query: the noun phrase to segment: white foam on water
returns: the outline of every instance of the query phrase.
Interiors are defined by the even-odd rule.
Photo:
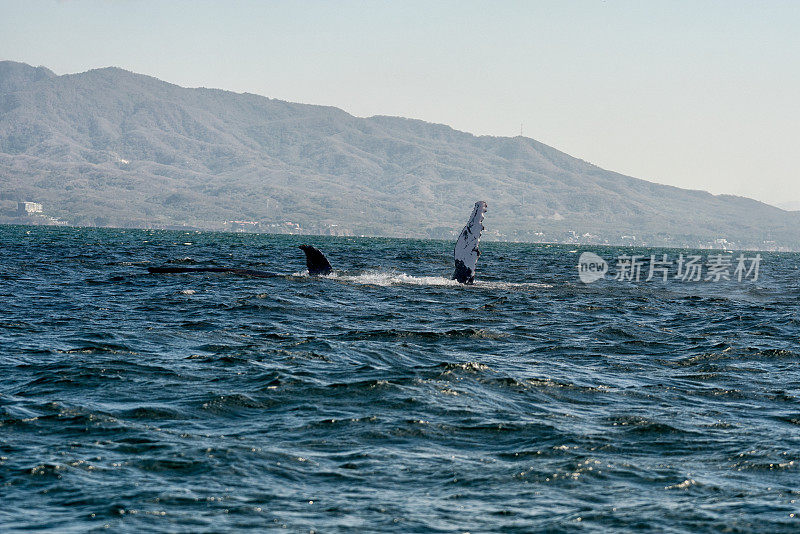
[[[366,285],[388,286],[395,285],[447,286],[453,286],[457,287],[461,285],[457,281],[442,277],[432,276],[424,276],[420,277],[409,275],[405,273],[393,271],[369,271],[355,275],[346,275],[334,273],[328,277],[348,282]]]
[[[367,271],[359,274],[348,274],[336,272],[320,277],[328,279],[350,283],[385,287],[395,285],[409,285],[443,287],[466,288],[497,290],[526,290],[553,287],[549,284],[535,283],[518,283],[498,281],[489,281],[477,280],[472,286],[466,286],[452,279],[439,276],[414,276],[406,273],[394,271]],[[307,271],[293,273],[293,276],[305,277],[309,276]]]

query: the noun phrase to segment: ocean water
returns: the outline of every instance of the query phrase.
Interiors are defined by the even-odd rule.
[[[757,282],[626,282],[607,279],[585,286],[577,277],[578,254],[589,249],[609,259],[632,249],[483,243],[476,286],[466,287],[450,282],[452,243],[430,241],[5,226],[0,235],[0,531],[218,532],[244,529],[301,532],[720,532],[798,532],[800,519],[800,254],[764,254]],[[164,263],[245,267],[284,274],[267,279],[218,274],[150,275],[145,267]],[[305,276],[301,243],[315,244],[326,253],[337,272],[321,279]]]

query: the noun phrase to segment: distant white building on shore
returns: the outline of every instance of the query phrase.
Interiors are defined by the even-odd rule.
[[[41,204],[33,202],[18,202],[17,211],[17,216],[25,216],[44,212]]]

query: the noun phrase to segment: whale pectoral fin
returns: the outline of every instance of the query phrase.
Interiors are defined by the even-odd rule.
[[[473,284],[477,261],[480,255],[479,244],[481,233],[484,229],[482,223],[487,207],[487,203],[483,201],[475,202],[473,211],[467,224],[461,232],[455,245],[454,252],[455,271],[452,278],[463,284]]]
[[[332,270],[332,266],[322,252],[312,246],[306,245],[302,245],[298,247],[305,252],[307,269],[310,275],[325,275],[330,274]]]
[[[460,260],[455,260],[455,269],[452,278],[453,280],[457,280],[459,283],[466,284],[472,284],[474,281],[474,271],[470,269]]]

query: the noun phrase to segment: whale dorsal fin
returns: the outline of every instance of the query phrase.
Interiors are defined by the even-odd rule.
[[[306,258],[306,263],[308,271],[310,275],[328,275],[332,270],[331,265],[323,253],[313,246],[307,245],[302,245],[298,247],[305,252]]]
[[[452,278],[460,283],[467,284],[473,284],[477,261],[480,255],[479,244],[481,233],[484,228],[482,224],[487,207],[486,201],[477,201],[467,224],[463,229],[460,234],[455,245],[454,252],[455,269]]]

